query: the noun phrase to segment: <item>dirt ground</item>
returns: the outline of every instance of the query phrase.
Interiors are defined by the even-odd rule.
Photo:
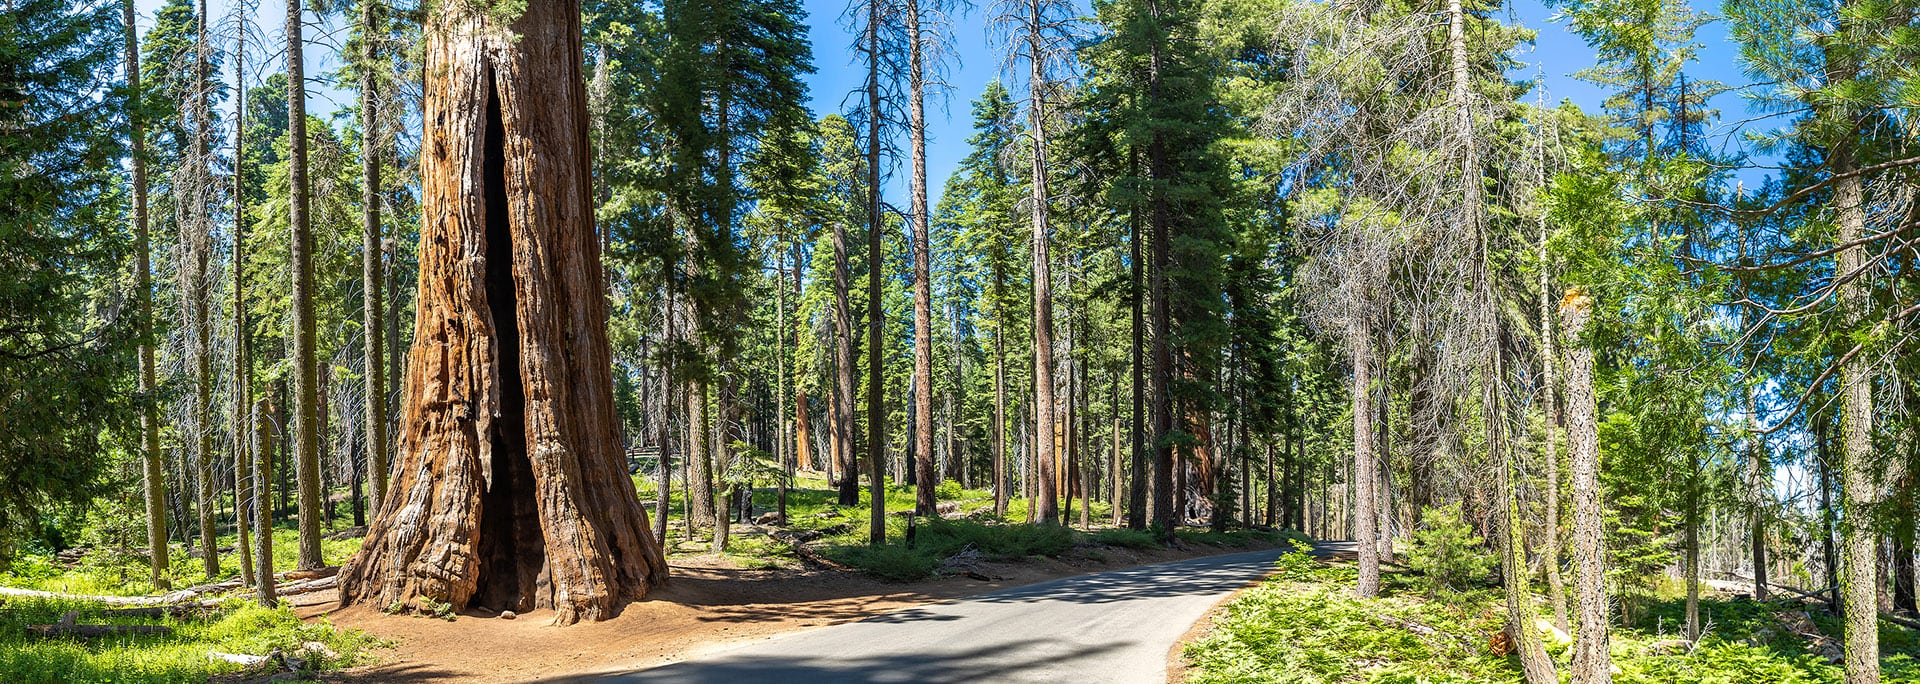
[[[297,608],[309,619],[325,618],[338,625],[360,629],[392,642],[394,647],[377,651],[378,663],[349,670],[335,679],[346,681],[413,682],[538,682],[633,670],[681,660],[700,653],[788,632],[858,620],[883,612],[1056,578],[1170,560],[1250,550],[1191,545],[1184,548],[1142,551],[1102,547],[1077,549],[1057,558],[977,565],[988,581],[958,576],[911,583],[883,582],[855,572],[807,569],[745,570],[716,555],[674,558],[669,585],[655,590],[647,600],[630,604],[613,620],[555,628],[544,610],[508,620],[473,613],[450,621],[418,616],[390,615],[362,605],[342,609],[332,593],[311,595]]]

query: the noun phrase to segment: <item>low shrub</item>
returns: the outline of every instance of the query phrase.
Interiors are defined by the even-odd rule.
[[[899,544],[889,544],[877,546],[850,544],[829,548],[825,554],[837,561],[856,568],[880,578],[895,581],[912,581],[932,576],[939,568],[944,559],[922,549],[911,549]]]
[[[1472,529],[1463,519],[1459,503],[1453,503],[1446,506],[1427,508],[1423,516],[1423,527],[1414,533],[1408,555],[1408,567],[1424,576],[1424,586],[1430,594],[1443,590],[1456,591],[1482,583],[1497,562],[1497,558],[1488,552],[1482,539],[1474,535]]]

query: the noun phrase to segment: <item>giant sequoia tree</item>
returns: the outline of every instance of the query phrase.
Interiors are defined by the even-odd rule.
[[[436,4],[428,23],[419,302],[414,344],[407,367],[398,458],[391,487],[361,549],[342,570],[342,602],[387,606],[427,598],[462,606],[523,610],[551,607],[557,624],[608,618],[666,578],[664,558],[622,463],[616,428],[602,268],[593,222],[578,2],[531,3],[515,17],[461,3]]]

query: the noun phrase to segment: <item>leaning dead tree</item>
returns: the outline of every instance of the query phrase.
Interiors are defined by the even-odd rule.
[[[422,169],[424,202],[416,331],[405,382],[399,451],[391,485],[360,551],[342,568],[342,602],[405,607],[423,599],[496,610],[553,609],[556,625],[608,618],[667,578],[662,551],[624,467],[616,432],[602,267],[593,224],[578,1],[531,3],[516,17],[461,2],[436,4],[428,23]]]

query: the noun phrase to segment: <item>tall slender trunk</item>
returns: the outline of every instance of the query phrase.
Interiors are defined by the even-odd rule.
[[[246,48],[246,14],[242,11],[240,30],[236,31],[234,70],[236,87],[232,195],[233,210],[231,295],[233,338],[232,399],[230,421],[234,462],[236,549],[239,553],[242,579],[247,586],[257,583],[252,550],[249,509],[258,506],[253,490],[251,442],[253,421],[250,416],[251,393],[251,338],[245,303],[247,208],[243,190],[245,173],[246,85],[244,71]]]
[[[1032,142],[1030,162],[1030,187],[1032,246],[1033,330],[1035,445],[1038,523],[1051,525],[1060,522],[1056,487],[1054,365],[1052,345],[1053,323],[1049,245],[1046,97],[1045,55],[1041,35],[1042,11],[1041,0],[1030,0],[1028,21],[1029,103],[1030,135]]]
[[[772,403],[777,416],[777,428],[775,434],[775,455],[779,472],[777,505],[781,522],[785,522],[787,497],[787,485],[793,475],[795,462],[790,456],[789,443],[791,436],[788,406],[785,400],[787,383],[787,363],[788,355],[786,329],[786,270],[783,256],[775,249],[775,282],[776,328],[773,335],[775,350],[775,388]],[[795,266],[797,278],[797,262]]]
[[[914,371],[915,375],[913,436],[915,467],[916,515],[936,515],[934,483],[937,473],[933,463],[932,353],[929,259],[930,253],[924,100],[924,70],[919,0],[906,0],[904,9],[909,55],[909,102],[911,149],[911,211],[913,226]]]
[[[1372,424],[1375,414],[1372,405],[1373,335],[1363,294],[1348,315],[1348,345],[1352,368],[1353,468],[1355,538],[1358,555],[1358,573],[1355,594],[1363,599],[1378,596],[1380,588],[1380,563],[1374,507],[1377,501],[1372,491],[1377,483],[1373,445],[1375,434]]]
[[[1137,200],[1130,207],[1128,220],[1129,226],[1130,343],[1131,453],[1130,473],[1131,483],[1128,495],[1127,526],[1132,529],[1143,530],[1147,525],[1149,479],[1147,474],[1146,429],[1144,408],[1145,386],[1145,365],[1143,345],[1145,284],[1143,280],[1141,213]],[[1135,177],[1139,175],[1139,147],[1132,144],[1129,148],[1129,170]]]
[[[1508,420],[1504,388],[1506,380],[1499,340],[1500,317],[1493,278],[1491,246],[1483,213],[1484,178],[1470,105],[1471,96],[1465,34],[1466,15],[1461,0],[1448,0],[1448,37],[1452,78],[1451,106],[1458,119],[1460,150],[1460,178],[1464,191],[1462,202],[1467,232],[1475,242],[1471,272],[1480,359],[1481,416],[1489,458],[1496,465],[1497,485],[1503,511],[1499,533],[1508,630],[1515,644],[1528,684],[1548,684],[1557,681],[1553,662],[1549,659],[1532,624],[1535,614],[1527,579],[1524,538],[1518,490],[1514,482],[1516,453],[1508,442]]]
[[[359,0],[361,41],[359,110],[362,129],[362,208],[363,352],[366,420],[365,441],[370,465],[373,502],[377,510],[386,499],[388,470],[386,388],[382,348],[384,333],[381,262],[382,230],[380,214],[381,190],[381,151],[384,135],[379,117],[380,95],[374,73],[378,29],[377,0]]]
[[[879,86],[879,26],[881,14],[879,0],[868,0],[867,36],[868,78],[866,89],[868,110],[867,137],[866,217],[868,222],[868,293],[867,304],[868,332],[867,343],[868,373],[867,416],[865,434],[869,471],[870,502],[869,543],[877,545],[885,543],[884,488],[885,481],[883,457],[885,441],[882,324],[884,305],[881,274],[885,266],[883,247],[883,218],[880,197],[881,125],[883,116]]]
[[[141,447],[148,546],[150,557],[150,580],[156,590],[170,590],[169,559],[164,458],[160,444],[157,405],[157,374],[153,344],[151,254],[144,120],[137,101],[144,96],[141,86],[135,0],[123,0],[122,12],[125,31],[124,50],[125,73],[131,98],[128,111],[133,208],[135,291],[137,330],[141,340],[138,350],[138,389],[141,399]]]
[[[994,311],[994,395],[993,440],[992,444],[994,512],[996,519],[1004,518],[1009,500],[1009,480],[1005,449],[1007,437],[1006,432],[1006,335],[1004,299],[1005,277],[1002,259],[996,258],[992,265],[992,299]]]
[[[184,269],[182,294],[190,314],[192,342],[188,346],[189,362],[193,368],[195,383],[192,408],[192,468],[197,488],[195,506],[198,514],[200,554],[208,580],[219,575],[215,518],[212,409],[213,378],[209,311],[212,303],[208,290],[211,226],[209,207],[212,201],[210,152],[209,59],[211,50],[205,0],[198,0],[192,115],[195,121],[191,153],[189,196],[177,200],[189,203],[187,212],[190,219],[183,227],[182,245],[186,247],[188,263]]]
[[[1562,574],[1560,477],[1562,471],[1557,434],[1563,418],[1558,399],[1559,365],[1552,322],[1551,256],[1548,250],[1548,227],[1544,210],[1538,221],[1539,294],[1540,356],[1543,373],[1542,398],[1544,424],[1542,448],[1547,472],[1545,492],[1546,508],[1543,556],[1550,603],[1554,612],[1555,626],[1566,631],[1569,625],[1567,593]]]
[[[1845,681],[1849,684],[1869,684],[1880,680],[1878,639],[1876,530],[1871,523],[1879,489],[1872,438],[1873,421],[1872,370],[1868,356],[1856,355],[1841,367],[1842,421],[1841,459],[1842,509],[1842,554],[1839,586],[1845,624]],[[1866,266],[1864,193],[1850,139],[1839,142],[1828,156],[1834,179],[1832,204],[1838,229],[1837,244],[1850,245],[1841,249],[1836,260],[1836,274],[1854,274]],[[1866,318],[1869,293],[1866,278],[1851,278],[1839,282],[1839,298],[1847,323],[1856,327]]]
[[[1830,439],[1830,417],[1813,413],[1808,416],[1814,425],[1815,446],[1817,467],[1816,474],[1820,492],[1818,504],[1821,520],[1821,547],[1823,570],[1825,574],[1823,585],[1827,587],[1837,587],[1839,582],[1839,570],[1838,553],[1835,546],[1835,517],[1832,500],[1833,489],[1832,454]],[[1829,594],[1834,600],[1829,603],[1830,612],[1839,615],[1843,609],[1837,595]],[[1818,406],[1822,404],[1817,396],[1809,400],[1809,406]],[[1819,593],[1827,593],[1830,589],[1821,589]]]
[[[1576,597],[1575,632],[1577,638],[1572,657],[1572,684],[1605,684],[1611,680],[1609,641],[1608,600],[1606,596],[1602,530],[1603,507],[1599,481],[1600,461],[1597,432],[1597,411],[1593,373],[1593,350],[1585,337],[1593,302],[1577,289],[1564,298],[1559,309],[1565,342],[1566,396],[1572,513],[1571,543]]]
[[[1111,451],[1109,464],[1111,525],[1117,528],[1123,524],[1124,519],[1122,502],[1126,495],[1126,481],[1122,471],[1123,456],[1121,408],[1119,390],[1119,373],[1116,367],[1110,376],[1109,406],[1112,410],[1112,422]]]
[[[1151,387],[1153,406],[1153,440],[1154,459],[1152,506],[1153,520],[1163,541],[1173,541],[1176,525],[1184,512],[1175,510],[1175,473],[1174,450],[1170,438],[1174,425],[1174,408],[1170,394],[1173,369],[1168,283],[1171,262],[1170,235],[1173,210],[1163,187],[1154,182],[1151,193],[1152,291],[1153,361]],[[1167,179],[1171,174],[1171,154],[1163,132],[1156,128],[1148,141],[1148,176],[1155,181]],[[1156,42],[1149,48],[1148,95],[1151,102],[1159,102],[1163,98],[1161,77],[1164,45]],[[1150,0],[1148,4],[1157,18],[1158,4]]]
[[[678,405],[674,396],[674,389],[678,384],[674,374],[674,367],[671,353],[662,354],[659,383],[661,396],[657,418],[655,439],[658,450],[658,456],[654,532],[663,549],[667,548],[667,528],[670,515],[673,452],[671,418]],[[678,334],[674,291],[671,284],[661,288],[664,312],[663,323],[668,339],[668,348],[672,349],[677,344]],[[668,273],[672,272],[673,266],[668,265]]]
[[[1684,610],[1684,619],[1687,638],[1691,641],[1699,639],[1700,633],[1699,576],[1700,549],[1699,529],[1702,512],[1700,503],[1701,471],[1700,457],[1697,450],[1690,450],[1688,458],[1688,469],[1684,495],[1685,517],[1683,534],[1684,576],[1686,591]]]
[[[687,455],[686,497],[688,509],[688,538],[694,538],[696,529],[715,524],[718,517],[715,504],[709,416],[707,411],[708,385],[704,380],[694,379],[688,383],[685,401],[687,420],[685,428]]]
[[[252,413],[254,428],[253,456],[254,460],[253,476],[255,499],[253,522],[257,552],[255,558],[256,563],[257,597],[260,605],[271,608],[277,604],[274,573],[272,525],[273,509],[270,503],[274,469],[272,457],[276,432],[273,405],[268,397],[262,397],[253,402]]]
[[[303,0],[288,0],[285,34],[287,38],[286,61],[288,84],[289,140],[288,178],[291,186],[289,196],[290,249],[293,290],[294,355],[292,373],[294,377],[293,457],[298,483],[298,568],[303,570],[320,569],[324,564],[320,548],[322,505],[320,470],[316,328],[312,257],[313,239],[309,221],[309,193],[303,47]]]
[[[841,506],[853,506],[858,504],[858,485],[857,458],[853,447],[854,425],[853,412],[855,383],[854,374],[855,359],[852,348],[852,320],[850,296],[850,271],[846,224],[837,220],[833,227],[832,241],[834,261],[836,388],[833,415],[836,463],[839,477],[837,503]]]

